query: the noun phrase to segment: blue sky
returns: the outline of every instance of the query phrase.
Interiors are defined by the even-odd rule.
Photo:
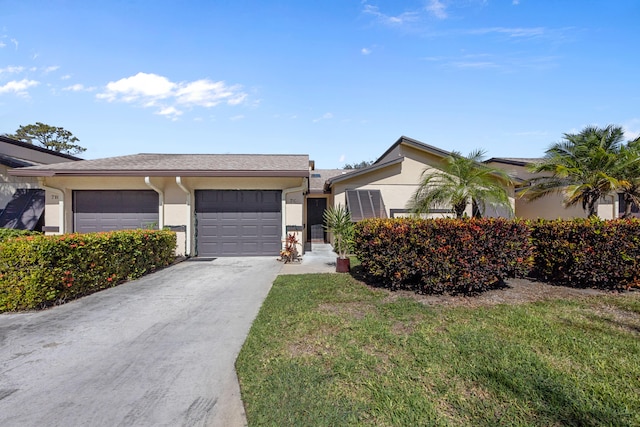
[[[485,149],[489,157],[538,157],[565,132],[576,132],[588,125],[623,125],[629,138],[640,134],[640,29],[640,0],[455,0],[393,1],[389,0],[175,1],[154,0],[64,1],[0,0],[0,133],[13,133],[19,126],[39,121],[71,130],[86,148],[85,159],[147,152],[170,153],[278,153],[309,154],[319,168],[335,168],[347,163],[376,159],[402,134],[442,148],[467,153],[476,148]]]

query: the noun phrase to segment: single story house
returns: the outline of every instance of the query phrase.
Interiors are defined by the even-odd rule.
[[[304,195],[308,191],[309,161],[308,155],[231,155],[209,154],[136,154],[124,156],[38,166],[11,171],[16,175],[37,179],[38,185],[46,191],[45,231],[49,233],[92,232],[134,228],[169,228],[177,232],[178,242],[177,253],[203,257],[276,255],[280,252],[282,237],[291,232],[298,234],[301,242],[304,228]]]
[[[9,171],[10,175],[33,180],[34,184],[46,190],[45,231],[53,234],[102,231],[129,228],[170,228],[178,233],[177,253],[201,257],[278,255],[287,234],[294,233],[301,244],[300,251],[312,249],[313,242],[327,242],[328,237],[323,227],[323,213],[328,206],[346,205],[354,220],[373,217],[398,217],[408,215],[407,203],[417,189],[424,169],[439,169],[449,152],[407,137],[402,136],[370,166],[357,170],[317,169],[307,155],[142,154],[27,167]],[[585,216],[581,209],[563,209],[560,197],[528,203],[515,196],[528,177],[524,160],[493,158],[487,164],[506,169],[513,178],[513,183],[504,182],[515,216],[528,218]],[[453,217],[452,209],[444,208],[430,213],[430,217]],[[510,216],[511,212],[487,210],[484,216]],[[605,214],[607,204],[601,203],[601,213]],[[473,214],[469,204],[467,214]]]
[[[20,168],[48,164],[71,162],[82,160],[80,158],[48,149],[0,135],[0,227],[35,230],[41,230],[44,222],[45,192],[39,186],[38,181],[35,177],[11,175],[10,171]]]

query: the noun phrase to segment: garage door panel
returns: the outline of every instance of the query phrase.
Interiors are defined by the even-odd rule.
[[[157,227],[159,219],[158,210],[158,195],[155,191],[147,190],[100,190],[92,191],[73,191],[74,231],[81,233]]]
[[[197,240],[197,250],[199,256],[236,256],[259,255],[273,255],[279,253],[281,245],[280,239],[281,225],[281,192],[270,190],[198,190],[196,194]]]

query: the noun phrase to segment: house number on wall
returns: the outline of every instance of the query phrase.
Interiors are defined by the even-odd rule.
[[[301,202],[296,198],[290,198],[289,201],[289,203],[293,204],[297,204]]]
[[[59,198],[59,196],[57,195],[51,195],[51,200],[58,200]]]

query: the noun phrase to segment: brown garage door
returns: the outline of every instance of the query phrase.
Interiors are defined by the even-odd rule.
[[[281,191],[271,190],[197,190],[196,194],[196,219],[197,223],[196,248],[198,256],[249,256],[278,255],[281,247]]]
[[[158,228],[159,214],[158,194],[151,190],[111,190],[89,191],[73,191],[74,231],[82,233],[127,229],[146,228]]]

